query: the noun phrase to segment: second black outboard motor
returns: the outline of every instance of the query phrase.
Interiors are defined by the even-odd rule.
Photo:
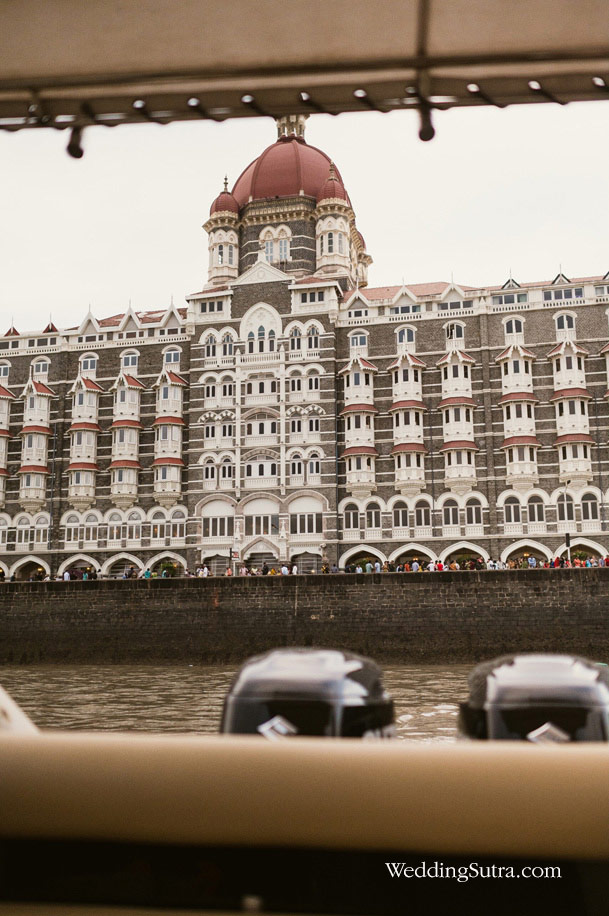
[[[249,659],[237,673],[225,700],[221,728],[223,733],[259,734],[273,741],[295,736],[358,737],[391,737],[395,734],[393,701],[383,687],[381,669],[370,659],[348,652],[323,649],[278,649]]]
[[[468,701],[460,705],[459,727],[461,734],[471,738],[521,740],[537,743],[556,743],[609,740],[609,668],[575,656],[531,654],[527,655],[506,655],[484,663],[473,669],[469,677],[470,696]]]

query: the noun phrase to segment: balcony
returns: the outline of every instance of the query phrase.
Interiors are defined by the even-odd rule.
[[[358,542],[362,540],[361,536],[361,532],[359,528],[355,528],[353,529],[345,529],[343,533],[343,541]]]
[[[419,539],[431,537],[433,536],[433,530],[431,526],[425,526],[419,527],[415,526],[414,531],[414,538],[418,540]]]
[[[320,486],[322,482],[321,474],[309,474],[307,478],[307,486]]]
[[[276,488],[278,485],[278,479],[276,475],[272,477],[246,477],[243,485],[245,489],[261,489]]]
[[[366,528],[364,531],[365,536],[365,540],[382,540],[383,536],[382,528]]]
[[[484,536],[484,529],[483,525],[465,525],[465,537],[470,538],[478,538]]]
[[[46,442],[44,447],[31,447],[23,446],[21,456],[23,465],[37,464],[46,465],[47,459],[47,453]]]
[[[244,437],[244,447],[248,447],[277,446],[279,442],[278,434],[270,434],[268,435],[250,435]]]
[[[290,475],[289,480],[289,487],[304,487],[305,483],[305,478],[303,474],[299,475]]]
[[[458,525],[444,525],[442,528],[442,536],[446,538],[461,538],[461,527]]]
[[[280,360],[280,354],[277,350],[272,352],[263,353],[243,354],[241,357],[241,363],[244,365],[254,365],[278,363]]]
[[[402,495],[409,496],[415,496],[425,488],[425,471],[424,467],[404,467],[402,468],[397,468],[395,472],[395,481],[396,487]]]
[[[115,460],[123,458],[138,461],[138,451],[139,445],[138,440],[134,442],[114,442],[112,448],[112,459]]]
[[[156,501],[161,505],[165,507],[169,507],[175,504],[179,499],[181,495],[181,480],[155,480],[153,490]]]
[[[138,491],[137,481],[131,482],[115,482],[111,484],[110,497],[111,501],[118,507],[127,508],[131,507],[137,499]]]
[[[203,484],[203,489],[206,491],[213,491],[217,489],[217,482],[215,478],[210,479],[204,479]]]
[[[182,403],[181,399],[175,399],[163,399],[159,400],[157,410],[158,417],[161,418],[167,416],[176,417],[182,416]]]
[[[375,475],[374,470],[362,470],[346,471],[346,488],[354,497],[363,498],[370,495],[376,490]]]
[[[235,483],[233,478],[220,478],[219,485],[220,490],[233,490],[235,487]]]
[[[545,521],[543,522],[528,522],[527,529],[527,533],[530,535],[545,535],[547,532],[547,525]]]
[[[154,447],[154,458],[169,457],[181,458],[182,446],[181,437],[179,441],[165,440],[156,440]]]
[[[393,530],[392,535],[394,539],[410,539],[410,527],[394,527]]]
[[[68,491],[68,499],[70,503],[75,509],[82,510],[87,508],[92,505],[95,500],[95,482],[88,484],[70,484]]]
[[[524,525],[520,522],[505,522],[504,525],[504,534],[507,536],[516,536],[524,534]]]
[[[466,465],[452,465],[445,468],[444,487],[458,494],[464,494],[470,491],[476,484],[476,475],[474,465],[464,464]]]
[[[278,402],[278,396],[276,392],[267,392],[269,393],[255,394],[246,394],[244,397],[244,407],[251,407],[261,405],[276,405]]]

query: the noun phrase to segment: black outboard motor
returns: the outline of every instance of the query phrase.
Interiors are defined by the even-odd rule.
[[[459,728],[462,735],[476,739],[526,740],[535,743],[563,743],[577,741],[609,741],[609,668],[575,656],[531,654],[527,655],[506,655],[484,663],[473,669],[469,677],[470,696],[468,702],[460,704]]]
[[[348,652],[323,649],[278,649],[249,659],[237,673],[225,700],[220,730],[225,733],[258,734],[274,741],[294,736],[359,737],[391,737],[395,734],[393,701],[383,687],[381,669],[370,659]]]

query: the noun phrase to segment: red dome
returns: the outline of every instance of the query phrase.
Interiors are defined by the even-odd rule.
[[[228,211],[238,213],[239,207],[232,193],[228,191],[227,179],[225,178],[223,191],[219,195],[213,202],[210,209],[210,216],[215,213]]]
[[[328,177],[317,193],[316,198],[318,203],[323,200],[340,199],[349,202],[348,196],[342,182],[338,179],[335,166],[331,163]]]
[[[304,195],[317,199],[318,192],[328,179],[331,161],[325,153],[313,146],[309,146],[303,138],[293,135],[282,137],[267,149],[244,170],[236,182],[232,192],[240,209],[251,200],[259,200],[280,197],[291,197]],[[342,188],[342,179],[336,169],[336,177]]]

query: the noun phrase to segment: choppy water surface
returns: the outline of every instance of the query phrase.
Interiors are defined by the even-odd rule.
[[[0,667],[0,683],[40,728],[113,730],[118,731],[132,730],[187,733],[214,733],[218,731],[223,701],[236,667],[209,666],[53,666]],[[403,739],[438,741],[454,740],[456,733],[457,702],[466,696],[466,680],[470,665],[453,666],[396,666],[384,668],[384,683],[394,699],[398,736]]]

